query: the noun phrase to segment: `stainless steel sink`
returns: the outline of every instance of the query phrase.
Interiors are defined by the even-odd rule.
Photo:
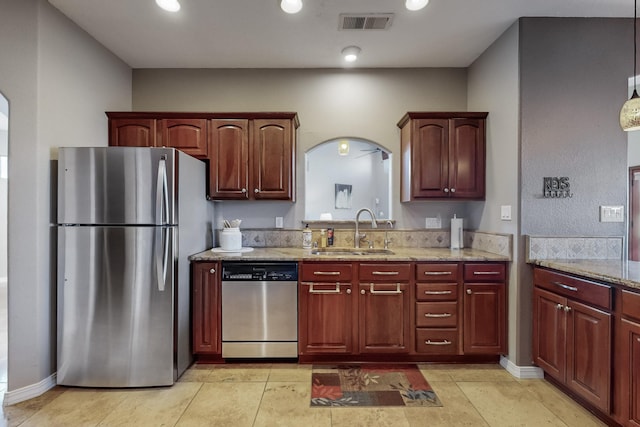
[[[316,255],[361,255],[359,256],[368,255],[385,255],[394,254],[394,252],[388,249],[368,248],[336,248],[331,247],[327,248],[318,248],[312,249],[311,254]]]

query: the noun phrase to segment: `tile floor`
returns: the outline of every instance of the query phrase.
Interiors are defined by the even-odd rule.
[[[302,427],[325,426],[430,426],[604,426],[596,418],[544,380],[517,380],[498,365],[420,365],[421,370],[443,403],[443,407],[429,408],[310,408],[311,366],[290,364],[254,364],[250,365],[193,365],[173,387],[144,389],[121,389],[103,390],[57,387],[37,398],[4,408],[0,425],[19,426],[186,426],[289,426]]]

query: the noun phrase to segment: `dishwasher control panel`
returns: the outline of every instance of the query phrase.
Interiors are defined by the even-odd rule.
[[[295,262],[257,262],[247,261],[235,262],[230,261],[222,263],[222,281],[298,281],[298,264]]]

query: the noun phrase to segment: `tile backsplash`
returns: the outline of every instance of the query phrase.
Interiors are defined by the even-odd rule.
[[[622,259],[623,255],[624,241],[624,237],[556,237],[526,236],[526,253],[527,261],[533,260],[550,259]]]
[[[385,232],[389,243],[389,248],[448,248],[450,244],[450,231],[446,229],[423,230],[425,229],[407,230],[392,229]],[[302,247],[302,229],[242,229],[242,245],[249,247]],[[481,250],[506,256],[511,260],[512,254],[513,239],[511,234],[501,234],[476,231],[464,231],[464,244],[466,248]],[[341,247],[354,247],[354,230],[344,229],[335,229],[334,234],[334,246]],[[367,234],[366,240],[372,240],[376,248],[384,247],[385,229],[365,229],[361,231]],[[318,241],[320,236],[320,230],[314,227],[312,241]]]

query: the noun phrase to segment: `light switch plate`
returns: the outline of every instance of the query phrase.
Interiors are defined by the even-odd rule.
[[[621,206],[615,205],[617,206],[600,206],[600,222],[624,222],[624,206],[620,205]]]
[[[275,227],[278,228],[283,228],[283,217],[275,217]]]
[[[512,219],[511,214],[511,206],[509,205],[502,205],[501,208],[501,220],[503,220],[507,221]]]

